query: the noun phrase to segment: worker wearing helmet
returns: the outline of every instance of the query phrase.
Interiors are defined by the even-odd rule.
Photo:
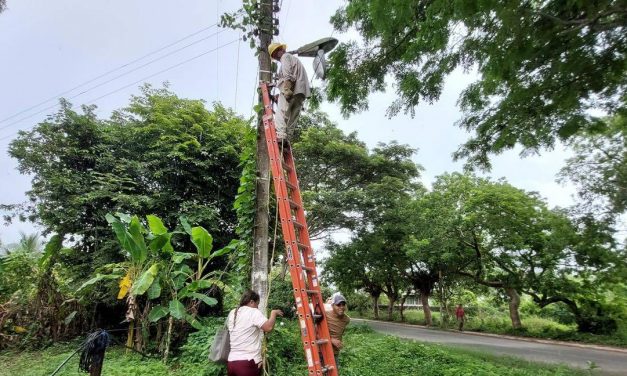
[[[286,51],[287,45],[279,43],[273,43],[268,46],[268,51],[272,59],[279,61],[281,65],[278,74],[277,85],[280,93],[278,97],[278,110],[275,117],[275,123],[278,141],[281,142],[287,139],[299,115],[306,98],[310,97],[310,90],[308,77],[303,64],[294,56]]]

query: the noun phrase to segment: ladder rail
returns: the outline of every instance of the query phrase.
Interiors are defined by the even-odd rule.
[[[288,175],[292,184],[296,186],[296,190],[292,192],[291,200],[300,207],[296,210],[296,220],[305,226],[299,230],[299,243],[306,247],[305,253],[310,257],[304,257],[304,265],[312,270],[307,274],[308,280],[308,285],[317,289],[319,293],[314,296],[312,300],[318,300],[313,302],[314,314],[321,315],[325,325],[320,325],[318,329],[322,338],[330,338],[330,334],[326,320],[326,313],[324,307],[324,303],[320,289],[315,260],[307,226],[305,213],[296,172],[295,162],[291,152],[286,157],[286,163],[289,167]]]
[[[319,375],[338,376],[325,310],[310,240],[292,152],[289,148],[283,152],[277,142],[274,118],[268,83],[261,81],[260,86],[264,107],[262,117],[270,161],[286,252],[286,258],[289,266],[302,341],[308,368],[308,375]]]

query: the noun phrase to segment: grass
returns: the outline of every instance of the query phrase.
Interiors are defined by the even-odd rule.
[[[512,328],[510,319],[506,314],[500,315],[486,315],[479,317],[468,316],[463,330],[470,331],[517,336],[577,342],[605,345],[619,347],[627,347],[627,328],[620,328],[614,335],[596,335],[588,333],[578,333],[575,325],[564,325],[549,319],[533,315],[522,316],[523,328],[516,330]],[[404,314],[406,324],[425,325],[424,314],[422,310],[408,310]],[[441,318],[439,312],[432,312],[433,328],[441,327]],[[351,311],[351,317],[373,319],[372,311],[361,315]],[[450,329],[456,329],[456,323],[454,318],[443,328]],[[393,321],[401,322],[399,312],[394,312]],[[387,320],[387,312],[380,312],[380,319]]]
[[[512,358],[491,355],[436,345],[424,344],[374,333],[365,326],[351,325],[345,337],[345,348],[342,353],[341,364],[341,376],[406,376],[419,374],[428,376],[491,375],[525,376],[530,375],[584,375],[584,371],[576,371],[565,367],[536,364]],[[206,356],[214,329],[192,334],[174,359],[167,366],[158,359],[144,358],[135,353],[126,354],[124,349],[115,347],[108,349],[102,375],[112,376],[123,375],[148,375],[152,376],[169,375],[189,375],[224,376],[224,369],[206,361]],[[40,351],[6,352],[0,353],[0,375],[38,376],[51,374],[55,369],[77,346],[78,342],[57,344]],[[293,323],[278,327],[269,337],[268,350],[271,375],[285,376],[307,374],[303,358],[297,326]],[[76,355],[58,375],[85,375],[78,372],[78,359]]]

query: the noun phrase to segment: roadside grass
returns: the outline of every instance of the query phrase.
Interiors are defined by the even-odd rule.
[[[428,376],[491,375],[521,376],[534,375],[585,375],[589,373],[564,367],[532,363],[518,359],[400,339],[376,333],[364,325],[351,325],[345,335],[345,348],[342,352],[340,363],[342,376],[406,376],[419,374]],[[215,328],[211,328],[191,334],[187,342],[169,364],[163,364],[161,360],[142,356],[119,347],[110,348],[107,352],[102,375],[112,376],[131,375],[147,375],[154,376],[167,375],[180,376],[184,375],[225,376],[224,367],[205,361]],[[0,376],[33,376],[50,375],[77,347],[79,342],[57,343],[41,351],[7,351],[0,353]],[[268,356],[271,375],[283,376],[307,374],[296,322],[290,322],[276,328],[268,337]],[[78,356],[74,356],[58,375],[85,375],[78,371]]]
[[[492,314],[479,317],[468,316],[463,330],[496,334],[577,342],[622,347],[627,347],[627,328],[620,326],[617,332],[612,335],[599,335],[577,332],[576,325],[565,325],[546,318],[533,315],[522,315],[523,328],[516,330],[512,328],[510,318],[506,314],[499,315]],[[405,319],[404,323],[418,325],[425,325],[424,314],[422,310],[406,310],[404,314]],[[442,326],[440,312],[432,312],[433,328],[457,329],[455,318],[450,319],[448,324]],[[361,315],[356,312],[350,312],[351,317],[369,319],[373,319],[372,311]],[[399,312],[394,312],[392,321],[401,322]],[[387,321],[387,312],[380,312],[380,320]]]

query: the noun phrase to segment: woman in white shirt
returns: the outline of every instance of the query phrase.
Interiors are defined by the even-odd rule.
[[[230,312],[227,319],[228,327],[230,334],[230,351],[227,366],[227,372],[228,376],[261,376],[262,356],[261,352],[262,348],[263,333],[272,331],[274,327],[277,316],[283,316],[282,310],[272,310],[268,320],[258,308],[260,297],[255,291],[249,290],[241,296],[239,307]]]

